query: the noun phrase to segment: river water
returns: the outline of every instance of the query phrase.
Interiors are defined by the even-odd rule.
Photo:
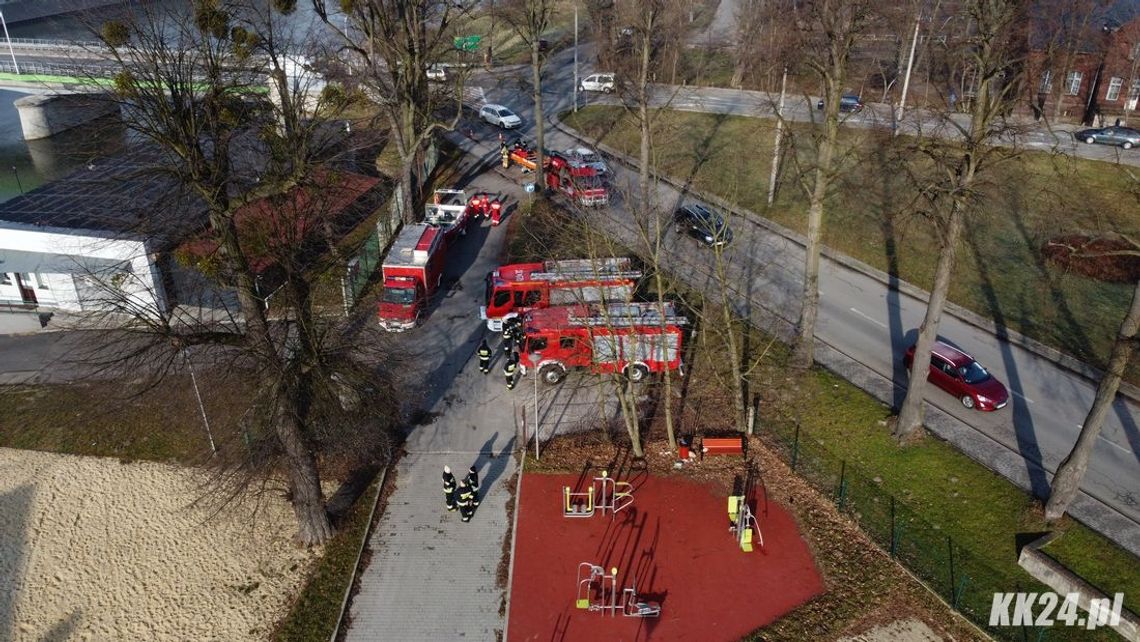
[[[40,185],[57,179],[98,157],[114,154],[122,150],[126,136],[125,129],[114,119],[104,119],[66,131],[47,139],[24,141],[18,113],[13,102],[27,94],[0,90],[0,201],[8,200]],[[75,16],[61,16],[11,25],[9,31],[11,38],[32,38],[88,41],[93,39],[88,28],[80,18]],[[314,17],[307,1],[300,0],[297,14],[289,19],[290,26],[300,29],[312,25]],[[185,0],[153,0],[147,3],[151,8],[162,10],[185,5]],[[99,11],[98,16],[101,20],[113,19],[125,9],[108,8]],[[123,5],[138,4],[138,0],[129,0]]]

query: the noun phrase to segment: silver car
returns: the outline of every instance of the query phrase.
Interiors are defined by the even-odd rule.
[[[1125,149],[1129,149],[1140,144],[1140,131],[1129,127],[1111,126],[1102,128],[1089,129],[1078,131],[1073,134],[1075,138],[1088,144],[1104,144],[1117,145]]]
[[[583,147],[567,149],[564,154],[568,160],[575,164],[588,166],[592,168],[599,174],[607,174],[609,170],[607,165],[602,157],[595,151],[589,148]]]

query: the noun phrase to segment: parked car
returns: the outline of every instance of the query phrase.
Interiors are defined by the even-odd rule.
[[[928,381],[957,397],[965,408],[987,411],[999,410],[1008,404],[1009,395],[1006,387],[968,354],[942,341],[936,341],[930,359]],[[904,361],[909,373],[914,358],[915,346],[911,346],[906,353]]]
[[[567,149],[564,154],[571,162],[588,166],[592,168],[599,174],[608,174],[608,166],[599,154],[590,148],[582,147]]]
[[[429,81],[443,82],[447,80],[447,73],[446,68],[438,65],[431,65],[426,71],[426,76]]]
[[[1073,134],[1075,138],[1088,144],[1104,144],[1117,145],[1125,149],[1129,149],[1140,144],[1140,130],[1127,127],[1115,126],[1101,128],[1087,129],[1078,131]]]
[[[506,129],[513,129],[519,127],[522,123],[521,119],[509,109],[501,105],[495,104],[485,104],[480,111],[480,118],[490,124]]]
[[[581,80],[579,84],[579,90],[597,92],[610,93],[614,90],[615,84],[615,76],[611,73],[596,73],[588,76]]]
[[[699,204],[689,204],[677,209],[674,215],[674,228],[678,234],[687,234],[697,239],[708,246],[723,246],[731,242],[733,236],[724,216],[716,211]]]
[[[840,97],[839,111],[843,112],[858,113],[865,107],[858,95],[844,95]],[[817,103],[817,110],[824,110],[824,102],[821,98]]]

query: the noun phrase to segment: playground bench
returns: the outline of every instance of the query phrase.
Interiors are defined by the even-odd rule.
[[[740,437],[716,438],[709,438],[707,437],[702,439],[702,454],[715,455],[744,455],[744,441],[743,436]]]

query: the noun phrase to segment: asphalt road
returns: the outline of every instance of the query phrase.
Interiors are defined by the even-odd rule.
[[[1014,480],[1022,478],[1040,495],[1048,483],[1034,463],[1039,462],[1052,472],[1071,446],[1094,394],[1095,382],[948,314],[943,319],[940,335],[973,354],[1013,391],[1012,404],[997,413],[969,412],[948,395],[932,387],[927,401],[1019,456],[1022,470],[998,470]],[[819,339],[898,387],[905,386],[905,376],[897,360],[912,339],[925,308],[922,302],[888,289],[884,283],[825,258],[822,265]],[[727,254],[741,297],[773,312],[774,317],[790,323],[798,316],[803,250],[797,243],[740,219],[733,221],[737,237]],[[1134,552],[1140,551],[1140,469],[1137,464],[1140,441],[1137,406],[1120,398],[1101,435],[1081,489],[1129,520],[1129,533],[1121,533],[1115,538]],[[44,363],[65,362],[73,338],[42,333],[33,337],[0,337],[0,372],[17,377],[45,370]],[[517,110],[527,123],[520,134],[531,135],[532,111],[520,90],[520,79],[480,76],[474,80],[484,87],[488,100],[500,101]],[[547,97],[549,114],[568,107],[572,78],[568,52],[555,55],[548,72]],[[710,253],[670,234],[671,258],[677,266],[693,266],[690,276],[708,268]],[[659,202],[669,206],[685,198],[670,186],[657,185]],[[566,148],[576,141],[549,128],[548,148]],[[478,137],[490,143],[497,134],[492,128],[475,123],[470,126]],[[615,184],[632,185],[637,176],[618,166]],[[607,212],[617,221],[626,215],[619,202]]]
[[[1012,401],[1005,409],[990,414],[965,409],[956,399],[932,386],[926,398],[930,404],[967,424],[1021,459],[1021,470],[998,470],[1010,478],[1026,480],[1038,496],[1047,492],[1047,478],[1034,463],[1041,463],[1051,474],[1073,444],[1095,392],[1095,382],[947,313],[941,323],[940,336],[972,354],[1011,389]],[[825,258],[822,263],[819,339],[897,386],[896,399],[900,400],[907,378],[900,362],[903,351],[913,341],[925,310],[925,303],[890,289],[881,281]],[[804,248],[789,239],[737,218],[733,223],[737,238],[726,254],[739,292],[791,324],[798,317]],[[1117,533],[1117,540],[1134,552],[1140,551],[1140,430],[1136,405],[1120,397],[1102,432],[1081,489],[1125,518],[1126,533]],[[488,101],[502,102],[518,112],[525,122],[520,135],[533,136],[532,109],[518,91],[518,80],[481,77],[474,82],[483,86]],[[572,75],[563,53],[552,60],[546,91],[548,114],[568,108]],[[712,253],[670,233],[668,242],[674,263],[707,269]],[[657,197],[665,208],[688,198],[671,187],[659,183]],[[547,127],[547,148],[560,149],[571,146],[575,140]],[[616,185],[634,186],[637,175],[614,162]],[[475,137],[495,138],[495,129],[474,122]],[[629,218],[618,203],[607,214],[618,219]]]

